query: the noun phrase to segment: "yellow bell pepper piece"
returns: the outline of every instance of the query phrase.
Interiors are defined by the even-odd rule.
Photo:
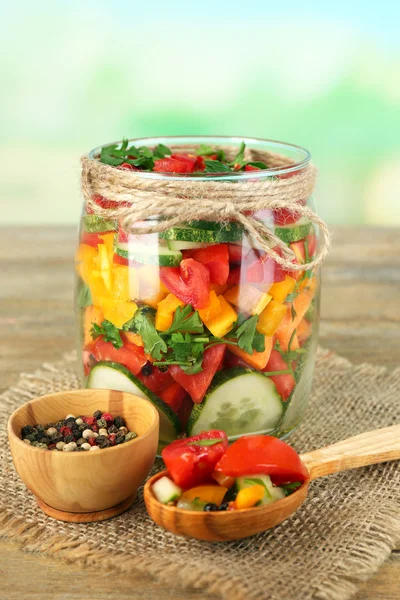
[[[224,497],[228,490],[228,488],[222,486],[216,485],[201,485],[190,489],[186,491],[181,495],[180,499],[181,503],[183,501],[191,502],[197,498],[200,502],[211,503],[215,504],[219,507],[222,502]]]
[[[269,291],[270,296],[272,296],[275,301],[280,303],[284,302],[288,294],[291,294],[294,290],[296,286],[296,280],[289,276],[285,276],[285,280],[277,283],[273,284]]]
[[[112,289],[111,293],[113,298],[118,301],[130,301],[129,280],[129,267],[123,265],[113,266],[112,273]]]
[[[102,272],[98,270],[91,270],[89,276],[88,283],[90,290],[94,306],[100,307],[100,302],[102,298],[111,298],[110,293],[105,284],[103,279]]]
[[[255,287],[249,284],[239,284],[228,290],[224,295],[225,299],[238,307],[240,312],[247,312],[253,315],[260,314],[271,300],[272,296],[259,290]]]
[[[265,489],[263,485],[256,484],[254,486],[240,490],[237,495],[235,503],[237,509],[245,509],[253,507],[262,500],[265,494]]]
[[[100,307],[103,313],[105,319],[109,321],[118,328],[120,328],[133,317],[138,308],[135,302],[119,302],[109,298],[103,297],[105,298],[100,298]]]
[[[108,255],[110,265],[113,261],[115,234],[116,233],[108,233],[106,234],[102,234],[98,236],[103,240],[104,244],[99,244],[98,246],[99,250],[101,246],[105,247]]]
[[[215,291],[211,289],[210,296],[210,302],[208,307],[202,309],[198,309],[198,312],[202,321],[204,322],[209,321],[220,314],[222,310],[220,300]]]
[[[124,336],[128,342],[135,344],[135,345],[140,347],[144,347],[144,343],[142,338],[141,335],[131,332],[124,332]]]
[[[222,337],[228,333],[232,328],[233,324],[237,321],[238,316],[236,312],[230,304],[225,300],[224,296],[218,296],[219,302],[220,300],[221,311],[216,317],[202,321],[215,337]]]
[[[272,299],[262,312],[259,317],[257,324],[257,330],[265,335],[270,336],[274,335],[279,326],[284,318],[287,310],[287,306],[283,304],[279,303]]]
[[[99,266],[105,286],[106,286],[107,290],[111,291],[112,287],[111,266],[112,264],[110,260],[109,255],[106,244],[98,244],[99,260]]]
[[[184,303],[171,293],[158,303],[156,315],[155,320],[155,326],[157,330],[161,331],[165,331],[172,325],[174,314],[176,310],[179,306],[184,306]]]
[[[86,244],[80,244],[78,248],[75,256],[76,264],[76,268],[80,276],[85,283],[88,284],[91,271],[96,268],[96,265],[98,257],[98,253],[97,249],[93,247]]]

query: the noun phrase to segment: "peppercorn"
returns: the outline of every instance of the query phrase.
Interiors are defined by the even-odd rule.
[[[89,449],[92,451],[96,451],[100,449],[98,446],[93,446]]]
[[[229,503],[227,502],[223,503],[222,503],[219,508],[219,511],[224,511],[228,510],[229,506]]]
[[[82,435],[80,429],[75,427],[72,430],[72,435],[73,435],[75,440],[79,439],[81,436]]]
[[[66,420],[71,419],[75,419],[75,416],[72,414],[68,414],[65,419]]]
[[[102,411],[101,410],[97,410],[93,413],[93,417],[97,420],[101,419],[102,413]]]
[[[75,418],[67,418],[65,422],[66,426],[71,428],[71,429],[76,426],[76,423]]]
[[[116,435],[117,434],[113,433],[109,435],[108,440],[110,441],[111,445],[115,445]]]
[[[100,428],[107,428],[107,421],[104,419],[101,418],[97,420],[97,426]]]
[[[128,427],[123,426],[121,427],[119,427],[118,433],[124,435],[124,436],[130,431],[126,428]]]
[[[62,427],[66,426],[65,425],[64,421],[58,421],[55,426],[56,428],[56,429],[60,431]]]
[[[38,432],[43,433],[44,433],[44,425],[36,424],[35,427]]]
[[[127,432],[129,433],[125,435],[125,441],[129,441],[135,439],[137,436],[138,435],[134,432]]]
[[[80,417],[75,420],[76,425],[78,425],[78,426],[83,424],[84,422],[82,418]]]
[[[118,432],[118,428],[114,425],[111,425],[108,429],[108,434],[116,434]]]
[[[164,365],[166,366],[159,366],[158,368],[161,373],[165,373],[168,372],[168,366]]]
[[[36,441],[36,436],[32,433],[27,435],[26,435],[24,439],[24,441],[27,440],[32,443]]]
[[[87,428],[83,431],[82,436],[85,439],[95,438],[98,437],[98,434]]]
[[[99,435],[96,439],[96,445],[100,445],[104,440],[108,439],[108,436],[106,435]]]
[[[48,444],[48,449],[51,450],[56,450],[56,444],[50,444],[49,446]]]
[[[218,506],[214,503],[209,503],[204,506],[203,510],[207,512],[211,512],[218,511]]]
[[[120,416],[116,416],[114,419],[114,424],[118,429],[124,426],[125,426],[125,422],[124,418]]]
[[[95,425],[97,420],[93,417],[83,417],[83,421],[87,424],[85,425],[91,426]]]
[[[113,422],[113,416],[109,413],[103,413],[101,418],[104,419],[107,423],[107,425],[111,425]]]
[[[39,439],[39,443],[43,444],[47,445],[46,446],[50,444],[50,440],[46,437],[43,437]]]
[[[27,445],[31,445],[31,441],[29,439],[25,438],[22,440],[22,441],[26,443]]]
[[[141,371],[142,375],[143,375],[147,376],[152,374],[153,370],[151,363],[147,363],[142,367]]]
[[[75,441],[75,439],[72,433],[64,437],[64,441],[66,444],[71,443]]]
[[[112,446],[110,440],[106,438],[99,444],[97,444],[98,447],[102,449],[105,448]]]
[[[30,425],[26,425],[28,426],[24,426],[21,431],[22,437],[25,437],[32,434],[34,428]]]
[[[87,451],[91,449],[91,445],[88,443],[86,442],[82,444],[81,447],[83,450]]]
[[[106,428],[105,428],[100,428],[98,434],[99,432],[99,436],[106,436],[107,438],[108,432]]]
[[[118,435],[117,433],[115,440],[115,444],[118,445],[125,442],[125,435],[121,433],[119,433]]]
[[[77,447],[76,443],[75,442],[71,442],[64,445],[63,449],[64,452],[69,452],[74,451]]]
[[[72,434],[72,430],[68,427],[66,426],[62,426],[60,430],[60,434],[65,438],[67,436]]]
[[[90,438],[86,441],[92,446],[95,446],[96,444],[96,438]]]
[[[86,438],[81,437],[80,438],[76,440],[77,445],[80,446],[84,444],[87,440],[84,439]]]
[[[57,450],[62,451],[65,445],[66,445],[64,441],[61,441],[56,444],[56,446]]]

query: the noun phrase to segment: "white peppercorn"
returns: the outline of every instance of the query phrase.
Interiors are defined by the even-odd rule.
[[[68,452],[72,452],[77,448],[77,444],[75,442],[71,442],[67,444],[63,447],[63,451]]]
[[[75,419],[75,416],[71,414],[68,414],[65,419],[65,420],[70,419]]]
[[[99,429],[99,432],[98,432],[100,436],[107,436],[108,434],[108,433],[107,429],[103,428]]]
[[[57,433],[57,429],[54,427],[49,427],[46,432],[46,434],[49,438],[50,437],[55,434]]]
[[[31,441],[30,440],[25,438],[24,440],[23,438],[23,442],[24,442],[29,445],[31,445]]]
[[[90,429],[85,429],[82,434],[82,436],[84,439],[88,439],[97,437],[97,434]]]
[[[93,447],[88,443],[86,442],[82,444],[81,447],[83,449],[86,451],[88,451]]]
[[[96,450],[100,450],[99,446],[91,446],[90,449],[90,451]]]
[[[61,441],[56,444],[56,446],[57,450],[62,451],[65,445],[66,445],[65,442]]]
[[[76,424],[78,425],[82,425],[84,423],[83,419],[79,418],[76,419]]]

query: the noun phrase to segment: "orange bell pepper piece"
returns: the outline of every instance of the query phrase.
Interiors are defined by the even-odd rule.
[[[257,484],[251,487],[243,489],[239,491],[235,500],[235,504],[237,509],[245,509],[254,507],[257,503],[263,499],[265,492],[265,488],[261,485]]]

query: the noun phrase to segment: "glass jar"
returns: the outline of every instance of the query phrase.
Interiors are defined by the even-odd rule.
[[[317,343],[319,315],[319,270],[306,267],[317,251],[319,233],[310,221],[287,209],[258,211],[254,216],[265,223],[296,255],[295,263],[305,264],[302,271],[285,270],[265,254],[237,221],[214,222],[207,220],[185,222],[160,233],[128,234],[117,220],[101,217],[83,208],[76,260],[77,279],[76,296],[79,354],[82,360],[82,376],[85,387],[123,390],[146,397],[158,407],[160,415],[160,446],[165,445],[183,433],[194,435],[202,430],[224,429],[231,440],[248,433],[263,433],[281,437],[287,437],[299,424],[310,395]],[[143,177],[178,179],[192,177],[193,182],[219,180],[244,182],[254,177],[263,178],[288,178],[306,169],[311,157],[306,150],[289,144],[255,139],[244,139],[256,158],[260,152],[271,152],[287,158],[282,166],[218,174],[185,175],[170,173],[144,173]],[[158,144],[183,148],[191,157],[201,143],[215,148],[239,146],[243,139],[235,138],[181,137],[133,140],[133,144],[153,148]],[[114,204],[102,196],[93,199],[104,208]],[[314,210],[312,197],[301,201]],[[88,156],[98,158],[101,148],[97,148]]]

